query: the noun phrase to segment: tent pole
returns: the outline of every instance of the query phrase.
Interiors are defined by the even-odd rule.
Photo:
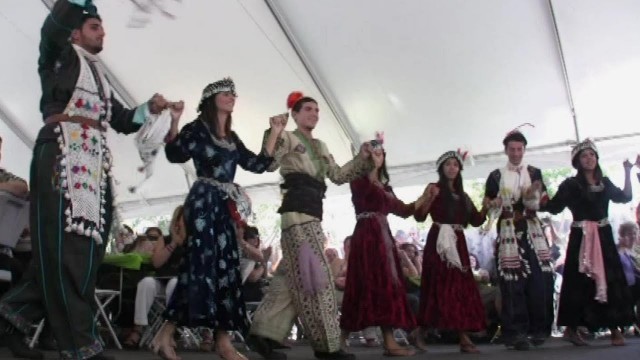
[[[554,29],[554,34],[558,49],[564,80],[565,86],[572,116],[575,134],[576,141],[580,142],[581,138],[580,137],[576,111],[575,106],[573,99],[571,87],[566,63],[557,21],[553,5],[552,0],[548,0],[549,9],[553,23]]]
[[[29,149],[33,149],[35,145],[35,141],[19,126],[15,118],[9,114],[4,107],[0,103],[0,118],[7,126]]]
[[[331,91],[314,68],[299,44],[278,8],[277,2],[272,0],[265,0],[265,3],[295,52],[314,84],[318,89],[321,95],[327,103],[331,111],[350,143],[351,150],[354,154],[358,152],[360,147],[361,142],[359,136],[349,121],[346,115]]]

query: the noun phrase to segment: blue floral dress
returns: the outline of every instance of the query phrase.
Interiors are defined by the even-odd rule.
[[[184,212],[187,235],[185,256],[181,262],[177,285],[165,313],[165,318],[177,324],[192,327],[202,326],[219,330],[232,330],[246,333],[248,328],[241,288],[242,282],[239,270],[239,252],[234,225],[237,217],[231,213],[235,211],[235,205],[227,192],[223,191],[223,186],[233,182],[237,164],[246,170],[256,173],[263,173],[274,159],[263,154],[256,155],[247,148],[233,131],[228,140],[217,139],[211,133],[208,126],[202,120],[196,120],[184,126],[175,140],[165,146],[166,158],[173,163],[183,163],[192,158],[199,178],[193,185],[184,203]]]

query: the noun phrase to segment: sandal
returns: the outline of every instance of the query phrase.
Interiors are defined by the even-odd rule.
[[[578,332],[570,332],[572,333],[567,333],[563,336],[563,340],[567,341],[571,343],[575,346],[587,346],[589,345],[581,336]]]
[[[123,348],[127,349],[128,350],[135,350],[139,348],[141,338],[141,334],[139,330],[135,329],[133,329],[129,334],[125,341],[122,344]]]
[[[412,348],[408,347],[388,348],[385,347],[384,350],[383,355],[389,357],[399,357],[412,356],[416,354],[416,351]]]
[[[460,346],[460,352],[463,353],[475,354],[480,353],[480,350],[472,343],[461,343]]]
[[[620,331],[619,330],[617,331],[612,332],[611,337],[611,345],[614,346],[623,346],[625,345],[625,341],[624,337]]]
[[[423,335],[418,332],[417,334],[413,332],[412,331],[407,338],[408,343],[418,350],[418,352],[426,352],[428,349],[423,337],[421,336]]]
[[[219,358],[223,360],[248,360],[248,358],[243,355],[243,354],[239,352],[234,348],[230,349],[222,350],[220,348],[216,348],[216,353]]]
[[[369,339],[365,339],[365,346],[368,347],[378,347],[379,345],[378,340],[373,338],[367,338]]]
[[[162,344],[158,342],[152,342],[150,346],[152,352],[164,360],[182,360],[175,352],[175,348],[171,347],[171,346],[166,344]]]

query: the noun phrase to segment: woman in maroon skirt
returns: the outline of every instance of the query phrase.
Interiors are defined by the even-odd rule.
[[[429,184],[425,192],[428,201],[422,206],[416,208],[416,221],[424,221],[429,213],[434,221],[428,235],[423,256],[423,266],[419,312],[417,318],[418,325],[424,328],[433,328],[458,332],[460,339],[460,351],[464,353],[475,353],[479,352],[466,333],[481,331],[486,327],[483,304],[470,266],[469,255],[463,230],[468,225],[479,226],[485,221],[486,209],[479,212],[463,189],[462,177],[460,173],[463,167],[463,160],[458,152],[450,151],[441,156],[436,163],[440,181],[435,184]]]
[[[399,257],[387,220],[387,214],[392,213],[405,218],[414,214],[414,202],[408,205],[397,199],[388,183],[388,178],[380,139],[372,141],[375,145],[373,156],[375,167],[368,176],[364,176],[351,182],[352,199],[357,217],[357,221],[352,237],[340,325],[343,331],[343,338],[350,332],[358,331],[368,327],[378,326],[382,328],[385,352],[386,356],[409,356],[416,353],[413,349],[401,346],[394,340],[393,328],[411,329],[415,328],[415,319],[408,306]],[[424,202],[424,198],[416,203]]]

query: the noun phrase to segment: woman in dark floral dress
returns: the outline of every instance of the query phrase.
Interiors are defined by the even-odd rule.
[[[172,337],[176,326],[207,327],[216,330],[216,351],[221,358],[229,360],[247,359],[233,348],[228,331],[238,331],[244,334],[248,329],[239,268],[240,251],[237,240],[237,231],[242,231],[246,217],[251,213],[249,200],[243,190],[233,182],[237,165],[254,173],[263,173],[271,163],[276,141],[286,123],[286,116],[271,117],[271,135],[266,141],[264,150],[258,156],[246,148],[235,132],[231,131],[231,115],[236,99],[235,86],[231,79],[227,78],[206,86],[199,107],[200,117],[183,127],[177,136],[177,124],[173,124],[165,150],[168,161],[181,164],[192,158],[198,176],[189,193],[184,204],[184,216],[187,236],[185,257],[181,263],[178,283],[165,313],[167,322],[152,344],[152,350],[165,359],[174,360],[179,359],[175,353]]]

